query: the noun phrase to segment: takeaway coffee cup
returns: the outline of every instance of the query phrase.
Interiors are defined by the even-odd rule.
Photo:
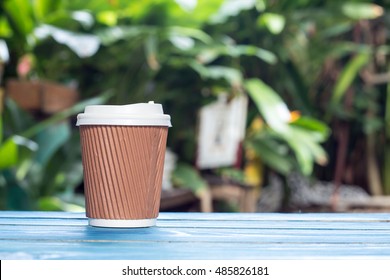
[[[86,207],[86,212],[90,226],[111,227],[146,227],[155,225],[159,211],[162,179],[168,129],[171,125],[170,116],[163,113],[162,105],[150,102],[125,105],[100,105],[86,106],[84,113],[77,115],[77,124],[80,128]]]

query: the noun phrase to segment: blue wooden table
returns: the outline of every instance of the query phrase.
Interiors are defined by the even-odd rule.
[[[327,259],[373,258],[378,259],[390,259],[390,214],[266,214],[260,213],[252,214],[230,213],[161,213],[156,226],[151,228],[123,229],[98,228],[90,227],[84,213],[42,212],[0,212],[0,259],[137,259],[141,260],[150,259],[184,260],[189,259]]]

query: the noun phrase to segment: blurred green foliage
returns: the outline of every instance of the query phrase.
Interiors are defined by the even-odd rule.
[[[51,80],[66,84],[77,84],[82,101],[74,107],[43,120],[37,120],[7,99],[0,120],[0,175],[1,209],[75,210],[82,206],[82,199],[74,191],[83,182],[78,131],[68,119],[82,110],[86,104],[123,104],[153,100],[163,104],[166,112],[172,116],[173,126],[170,130],[168,144],[179,156],[181,163],[174,174],[177,185],[191,186],[195,192],[205,186],[198,172],[191,168],[196,155],[196,135],[197,113],[200,107],[214,100],[221,93],[229,93],[230,97],[246,93],[251,99],[249,110],[248,130],[244,148],[253,152],[268,168],[284,176],[293,171],[298,171],[308,176],[318,169],[317,164],[324,165],[329,162],[328,169],[320,169],[319,175],[331,180],[339,161],[349,162],[354,159],[337,157],[341,141],[337,129],[340,123],[348,123],[342,128],[349,131],[348,152],[354,154],[360,142],[374,136],[379,146],[389,142],[389,110],[386,83],[374,83],[366,79],[367,75],[389,71],[389,36],[385,28],[389,23],[389,1],[249,0],[244,1],[226,0],[149,0],[137,1],[115,0],[5,0],[0,3],[0,39],[7,44],[10,54],[10,63],[4,65],[3,81],[17,76],[18,61],[25,55],[33,57],[34,64],[27,78]],[[389,152],[384,153],[376,146],[367,149],[366,154],[373,154],[384,169],[379,170],[384,179],[383,189],[390,193]],[[262,126],[254,125],[261,118]]]

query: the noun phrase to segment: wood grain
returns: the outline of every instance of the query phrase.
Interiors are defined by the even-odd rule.
[[[390,258],[390,218],[388,214],[287,214],[189,213],[161,213],[156,226],[151,228],[123,229],[98,228],[90,227],[84,213],[40,212],[0,212],[0,259],[129,259],[304,259],[315,259]]]

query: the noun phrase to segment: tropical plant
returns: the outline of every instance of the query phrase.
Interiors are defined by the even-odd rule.
[[[105,103],[110,95],[106,94],[99,97],[86,100],[41,122],[37,122],[24,112],[11,100],[7,100],[5,110],[2,115],[3,125],[0,135],[10,135],[0,143],[0,209],[27,210],[31,209],[50,210],[81,210],[85,200],[75,193],[75,188],[82,183],[82,174],[81,155],[79,146],[79,134],[72,129],[73,124],[68,121],[70,117],[83,110],[85,106]]]
[[[280,124],[287,127],[290,132],[284,135],[278,128],[270,114],[279,114],[273,102],[284,104],[278,97],[277,93],[259,81],[244,81],[247,58],[252,57],[258,62],[273,65],[278,61],[273,53],[259,46],[255,40],[252,44],[245,43],[245,38],[234,38],[222,28],[219,32],[219,27],[240,15],[240,11],[249,11],[255,7],[256,1],[249,1],[244,5],[238,5],[233,1],[199,1],[195,7],[186,6],[184,2],[166,1],[143,1],[138,3],[123,1],[109,2],[104,0],[86,1],[39,1],[35,2],[8,0],[1,6],[4,13],[3,22],[7,32],[3,33],[15,57],[21,57],[27,54],[32,55],[35,67],[30,77],[40,77],[65,82],[76,78],[84,98],[109,89],[113,91],[112,103],[129,103],[143,101],[148,98],[164,103],[164,107],[172,116],[174,124],[169,143],[186,163],[193,163],[196,147],[195,139],[197,110],[203,105],[212,100],[221,92],[228,92],[232,95],[244,93],[247,89],[256,104],[256,115],[261,115],[269,128],[249,140],[248,145],[261,152],[261,156],[265,163],[284,175],[296,168],[307,174],[311,172],[313,161],[320,159],[324,161],[325,154],[317,144],[320,139],[313,137],[318,131],[309,125],[298,127],[301,123],[289,124],[284,119]],[[44,177],[49,174],[57,174],[56,180],[62,176],[59,170],[46,171],[56,167],[48,160],[62,149],[72,149],[71,138],[77,140],[77,135],[63,124],[55,127],[47,126],[43,135],[27,133],[27,139],[37,135],[35,140],[38,146],[47,145],[44,141],[53,138],[52,146],[41,156],[30,156],[30,161],[41,160],[34,172],[40,194],[36,198],[47,195],[42,184],[53,185],[53,190],[62,188],[55,186],[55,180]],[[287,148],[289,169],[282,169],[274,162],[274,149],[270,149],[271,153],[265,153],[263,147],[277,142]],[[184,174],[197,175],[196,170],[190,171],[186,168],[180,168],[175,172],[178,184],[189,185],[190,179],[183,183]],[[38,164],[31,164],[30,168],[15,172],[19,179],[26,179],[29,169]],[[300,147],[294,140],[295,136],[308,142],[310,148]],[[85,55],[80,44],[80,39],[93,50]],[[273,20],[270,15],[263,18],[263,24]],[[79,152],[75,149],[66,155],[74,154],[73,161]],[[20,13],[14,13],[20,5],[24,6]],[[266,2],[259,1],[261,10]],[[80,168],[80,158],[74,162]],[[30,181],[25,185],[35,185]],[[7,110],[12,111],[9,104]],[[189,12],[192,16],[188,21]],[[312,120],[307,119],[306,124]]]
[[[247,136],[244,145],[246,162],[251,162],[254,157],[269,169],[285,175],[293,171],[299,171],[306,175],[315,173],[324,179],[341,182],[341,175],[350,173],[356,160],[359,147],[364,145],[372,183],[378,174],[387,176],[390,172],[381,171],[378,164],[384,161],[388,169],[390,153],[378,153],[378,143],[388,142],[389,107],[386,102],[389,90],[378,84],[376,72],[388,72],[388,37],[382,33],[388,15],[383,16],[387,3],[383,1],[332,1],[282,0],[276,1],[258,0],[236,1],[212,0],[184,1],[164,0],[124,1],[93,0],[89,1],[7,0],[0,3],[0,36],[9,48],[11,61],[5,69],[5,78],[16,77],[18,61],[23,57],[31,57],[33,67],[25,79],[48,79],[64,83],[76,83],[85,102],[105,102],[120,104],[153,100],[164,104],[164,109],[172,116],[173,127],[170,131],[168,144],[179,156],[181,163],[175,173],[176,184],[202,189],[207,186],[198,172],[192,167],[196,152],[196,133],[197,113],[200,107],[216,99],[221,92],[234,96],[246,93],[250,98]],[[4,135],[0,150],[8,155],[0,158],[0,184],[7,187],[19,184],[19,192],[33,186],[34,199],[66,193],[72,193],[81,180],[77,129],[72,129],[64,123],[53,125],[55,120],[63,119],[79,111],[86,103],[82,103],[43,122],[27,116],[8,101],[2,116]],[[248,174],[240,171],[228,173],[242,179]],[[256,166],[256,173],[267,172]],[[324,165],[328,161],[328,167],[319,168],[317,164]],[[54,186],[48,192],[44,186]],[[44,142],[53,137],[50,145]],[[323,146],[330,155],[329,160]]]
[[[337,186],[344,182],[352,184],[367,185],[372,194],[381,194],[383,189],[381,177],[389,173],[378,166],[382,160],[380,148],[381,138],[386,120],[383,114],[386,110],[384,100],[386,93],[383,87],[374,82],[368,77],[375,77],[377,72],[388,71],[386,58],[390,52],[385,42],[389,40],[384,31],[388,15],[384,14],[386,2],[358,1],[328,2],[306,1],[297,1],[293,4],[281,1],[276,5],[268,7],[270,11],[284,18],[286,28],[277,36],[282,48],[277,52],[279,57],[283,57],[285,67],[278,67],[278,74],[287,82],[269,81],[270,86],[276,84],[275,89],[284,96],[284,100],[291,98],[291,105],[302,112],[324,120],[332,129],[334,133],[325,146],[332,157],[325,173],[330,174],[323,179],[334,180]]]
[[[69,210],[82,209],[83,199],[78,198],[74,191],[77,186],[81,184],[82,176],[78,134],[72,128],[68,118],[83,110],[84,106],[90,104],[100,104],[106,102],[108,95],[103,93],[101,96],[84,101],[43,121],[36,120],[21,110],[12,100],[6,100],[5,107],[1,112],[1,118],[3,125],[0,130],[0,134],[5,141],[0,141],[0,173],[1,209],[30,209],[53,210]],[[76,55],[83,57],[90,55],[97,50],[85,50],[91,43],[91,36],[74,33],[47,24],[61,22],[71,28],[83,21],[73,13],[66,14],[61,8],[61,1],[3,1],[0,5],[0,36],[10,49],[11,63],[5,67],[5,76],[11,77],[18,73],[19,77],[31,79],[43,78],[67,83],[75,79],[69,66],[76,67],[80,61]],[[75,39],[84,40],[84,46],[75,45]],[[18,67],[28,60],[28,67]],[[54,42],[47,38],[54,37]],[[18,66],[17,60],[23,61]],[[41,53],[43,47],[47,51]],[[80,47],[85,49],[80,53]]]

